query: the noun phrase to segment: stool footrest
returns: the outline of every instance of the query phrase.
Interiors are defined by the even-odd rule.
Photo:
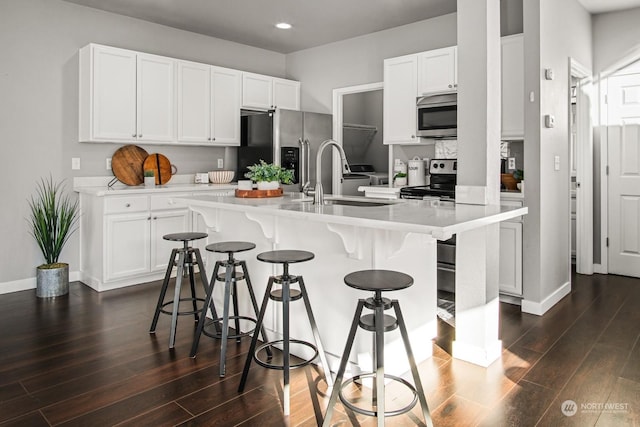
[[[174,301],[169,301],[162,304],[161,307],[162,307],[159,311],[164,314],[173,315],[172,311],[165,310],[164,307],[169,306],[174,304]],[[189,315],[200,314],[202,308],[199,308],[195,310],[185,311],[179,311],[176,315]],[[195,301],[204,303],[206,299],[202,298],[179,298],[179,302]]]
[[[372,313],[361,316],[359,320],[359,326],[364,329],[371,332],[376,332],[375,315]],[[390,315],[383,315],[383,331],[388,332],[392,331],[398,328],[398,323],[396,318]]]
[[[355,376],[343,382],[339,392],[339,397],[343,405],[355,412],[370,416],[378,416],[378,411],[370,410],[359,407],[355,405],[342,395],[345,387],[355,382],[364,378],[373,378],[375,381],[376,373],[374,372],[370,372],[368,373],[363,373]],[[405,407],[390,411],[385,411],[384,416],[396,416],[410,411],[416,404],[418,400],[418,395],[416,389],[412,384],[400,377],[387,374],[383,375],[387,379],[401,383],[411,391],[413,396],[412,401],[408,404]]]
[[[281,289],[276,289],[278,290],[273,290],[270,294],[270,299],[276,301],[283,302],[282,291]],[[296,289],[290,289],[290,301],[294,301],[298,300],[302,298],[302,292]]]
[[[222,324],[224,318],[210,319],[209,322],[204,325],[202,332],[205,335],[212,338],[221,339],[222,337],[222,332],[215,332],[215,333],[207,331],[207,327],[217,324]],[[236,339],[251,335],[254,332],[255,328],[244,332],[238,333],[238,331],[233,335],[227,335],[227,339]],[[246,316],[229,316],[228,319],[229,321],[236,320],[244,320],[256,323],[256,319]]]
[[[268,369],[285,370],[283,365],[263,361],[258,355],[261,350],[274,346],[279,343],[283,343],[285,340],[276,340],[265,343],[255,349],[253,357],[258,364]],[[297,363],[290,363],[289,369],[293,369],[299,368],[309,364],[318,356],[319,352],[316,346],[306,341],[294,339],[289,339],[290,344],[299,344],[310,348],[314,351],[314,355],[310,358]],[[271,356],[267,359],[270,360]]]

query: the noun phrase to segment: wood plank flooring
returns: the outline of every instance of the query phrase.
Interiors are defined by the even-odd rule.
[[[244,394],[236,391],[249,343],[229,341],[226,378],[218,378],[219,342],[203,336],[196,359],[189,358],[194,324],[190,317],[181,317],[174,351],[167,350],[169,317],[162,316],[155,336],[148,333],[160,282],[98,293],[80,283],[71,283],[69,296],[50,300],[36,298],[34,290],[0,295],[0,426],[257,426],[315,426],[321,421],[327,400],[325,382],[314,366],[292,371],[292,415],[286,420],[281,410],[281,372],[263,369],[253,364]],[[450,358],[450,351],[455,329],[439,321],[439,338],[433,342],[434,356],[419,366],[435,426],[640,426],[640,280],[617,276],[573,276],[573,292],[542,317],[522,314],[517,306],[501,304],[500,334],[504,349],[502,358],[486,369]],[[375,420],[337,407],[332,421],[335,426],[375,426]],[[389,426],[423,425],[418,406],[410,413],[386,419]],[[575,401],[576,415],[566,417],[561,410],[565,401]],[[400,392],[390,385],[388,398],[401,400]]]

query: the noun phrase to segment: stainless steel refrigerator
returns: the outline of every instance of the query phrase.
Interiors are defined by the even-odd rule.
[[[315,186],[315,175],[316,157],[319,146],[323,141],[332,137],[332,115],[317,113],[279,109],[272,112],[262,112],[244,111],[241,120],[241,145],[238,149],[238,160],[237,175],[238,179],[243,179],[248,166],[258,163],[261,159],[268,163],[278,164],[288,169],[294,169],[295,184],[284,187],[285,191],[301,191],[305,182],[309,181],[311,189]],[[332,193],[332,151],[328,149],[323,153],[322,164],[322,185],[325,193]]]

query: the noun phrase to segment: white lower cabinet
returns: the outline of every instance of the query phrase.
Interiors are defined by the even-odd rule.
[[[172,249],[181,246],[181,242],[165,241],[162,236],[172,233],[192,231],[191,212],[188,208],[171,204],[171,198],[191,193],[174,193],[169,195],[104,196],[79,195],[82,213],[80,228],[80,260],[82,281],[96,290],[101,291],[156,280],[163,277]]]
[[[522,296],[522,291],[523,275],[522,271],[523,237],[523,229],[522,216],[513,220],[500,222],[500,246],[499,269],[499,289],[500,293],[518,297]],[[500,204],[519,207],[523,207],[523,202],[519,200],[506,200],[502,199]]]

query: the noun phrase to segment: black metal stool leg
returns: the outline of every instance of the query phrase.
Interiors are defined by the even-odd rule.
[[[376,401],[377,423],[378,427],[384,427],[385,419],[385,394],[384,371],[384,308],[382,304],[376,304],[375,313],[375,330],[376,352],[376,376],[375,380],[376,386]]]
[[[234,315],[236,334],[237,336],[236,341],[237,343],[241,342],[241,336],[239,311],[239,307],[237,293],[237,286],[236,267],[235,260],[233,260],[232,269],[232,275],[231,279],[232,283],[231,292],[232,299],[234,311]]]
[[[255,315],[258,316],[259,312],[257,301],[250,279],[247,267],[245,261],[240,261],[243,272],[248,289],[252,305],[254,309]],[[255,329],[254,334],[258,334],[259,330],[265,343],[269,342],[263,325],[259,329],[257,325]],[[267,346],[266,351],[269,360],[273,354],[271,348]]]
[[[289,276],[283,279],[282,288],[282,300],[283,322],[283,371],[283,412],[285,416],[290,416],[290,322],[290,289]],[[285,265],[285,273],[286,271],[286,263]]]
[[[220,266],[220,262],[216,262],[214,267],[213,276],[211,284],[207,290],[207,292],[205,300],[195,333],[191,351],[190,357],[195,357],[199,343],[200,338],[202,334],[206,320],[207,308],[211,308],[212,315],[215,320],[216,318],[215,308],[213,302],[213,293],[215,281],[216,276]]]
[[[207,278],[206,272],[202,258],[200,252],[198,248],[193,248],[193,250],[196,255],[196,260],[198,265],[202,286],[206,294],[209,288]],[[211,312],[214,319],[218,317],[215,309],[215,305],[213,303],[213,299],[210,305]],[[215,278],[215,275],[212,277]]]
[[[188,267],[190,287],[192,299],[192,303],[194,314],[194,321],[197,323],[199,319],[197,306],[195,286],[195,280],[193,262],[193,253],[189,250],[185,256],[185,261],[188,256],[189,259],[188,263]]]
[[[174,296],[173,305],[171,325],[171,329],[169,343],[169,348],[174,348],[175,344],[175,340],[177,325],[177,320],[180,302],[181,281],[184,267],[185,251],[181,250],[179,254],[177,273],[176,280]]]
[[[253,359],[256,346],[258,338],[258,334],[254,332],[251,343],[243,371],[243,372],[238,390],[238,392],[243,392],[246,382],[250,368],[251,363]],[[262,327],[263,321],[265,314],[270,295],[273,285],[274,279],[272,275],[269,279],[263,300],[258,316],[256,323],[256,330]]]
[[[322,427],[329,427],[331,424],[331,419],[337,399],[339,395],[348,361],[352,348],[360,317],[364,308],[365,300],[359,299],[347,340],[339,368],[336,377],[323,422]]]
[[[321,362],[322,368],[325,375],[325,380],[329,388],[333,386],[333,382],[327,358],[323,348],[320,336],[309,300],[303,278],[299,276],[299,282],[300,288],[307,313],[310,323],[312,331]]]
[[[225,377],[227,344],[229,323],[229,306],[230,302],[233,271],[227,263],[225,273],[225,283],[223,309],[223,322],[221,340],[221,352],[219,366],[219,377]]]
[[[152,322],[149,332],[151,333],[155,333],[156,328],[160,313],[164,300],[168,286],[175,259],[176,254],[178,250],[177,249],[173,249],[169,260],[168,265],[161,290]]]
[[[430,414],[423,388],[419,375],[414,356],[411,348],[408,334],[402,313],[401,312],[399,304],[397,300],[392,301],[400,331],[408,358],[417,393],[422,409],[423,414],[427,427],[433,427],[433,423]]]

